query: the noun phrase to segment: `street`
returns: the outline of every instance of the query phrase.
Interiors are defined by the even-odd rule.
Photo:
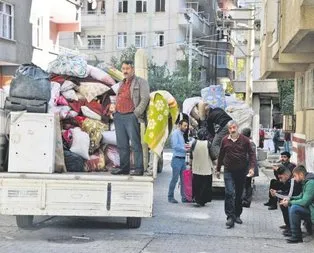
[[[314,238],[305,237],[302,244],[291,245],[287,244],[278,227],[283,224],[280,210],[270,212],[262,204],[266,199],[266,195],[268,179],[262,171],[256,181],[256,190],[254,194],[254,200],[250,209],[245,209],[242,216],[244,223],[240,225],[236,224],[234,229],[226,230],[225,225],[225,217],[222,198],[216,198],[204,208],[196,208],[191,204],[168,204],[167,199],[167,192],[171,169],[169,165],[171,154],[166,152],[164,171],[159,175],[155,187],[154,217],[142,220],[142,225],[140,229],[130,230],[126,228],[125,220],[120,218],[96,218],[58,217],[37,217],[35,221],[35,228],[31,230],[19,230],[16,226],[14,217],[0,216],[0,244],[1,252],[12,253],[17,252],[21,253],[54,252],[78,253],[83,252],[101,253],[140,252],[256,252],[291,252],[298,251],[304,253],[314,251]],[[175,197],[179,200],[178,190]]]

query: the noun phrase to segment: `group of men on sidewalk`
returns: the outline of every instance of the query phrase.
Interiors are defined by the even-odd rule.
[[[288,243],[296,243],[303,242],[301,227],[301,220],[304,220],[304,224],[308,234],[312,236],[312,224],[314,224],[314,174],[307,172],[305,167],[301,165],[297,167],[292,163],[290,161],[290,153],[285,151],[281,153],[281,165],[273,167],[275,178],[270,181],[269,192],[269,200],[263,205],[268,206],[268,210],[276,210],[279,203],[285,225],[279,227],[283,230],[283,236],[289,237],[287,240]]]

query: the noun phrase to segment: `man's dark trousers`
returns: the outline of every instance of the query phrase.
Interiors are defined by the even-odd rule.
[[[245,182],[246,174],[246,170],[244,169],[242,170],[232,172],[226,171],[224,172],[225,190],[225,212],[228,218],[232,217],[231,218],[235,220],[236,217],[240,217],[242,213],[243,208],[242,207],[242,196]]]
[[[120,157],[120,169],[126,171],[130,171],[130,143],[134,154],[135,169],[142,170],[144,169],[143,164],[143,155],[141,142],[140,135],[140,125],[137,118],[134,113],[122,114],[117,112],[114,116],[115,130],[116,128],[117,146],[119,151]]]

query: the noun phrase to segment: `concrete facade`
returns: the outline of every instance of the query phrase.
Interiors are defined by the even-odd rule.
[[[262,63],[261,66],[261,75],[265,78],[291,78],[295,80],[295,103],[296,125],[296,132],[293,140],[294,154],[294,161],[301,163],[305,163],[310,171],[314,171],[314,165],[313,160],[306,158],[314,156],[314,130],[312,126],[314,122],[314,81],[313,77],[314,71],[314,50],[313,46],[314,38],[314,18],[313,14],[314,10],[314,1],[295,0],[287,1],[274,1],[264,0],[263,3],[266,15],[264,22],[264,32],[262,41],[261,52]]]
[[[32,30],[31,25],[29,22],[29,18],[32,0],[26,0],[22,1],[16,0],[1,0],[0,4],[11,6],[12,24],[11,21],[9,26],[13,25],[12,34],[0,34],[0,87],[9,80],[14,73],[17,65],[23,63],[30,62],[32,55]]]

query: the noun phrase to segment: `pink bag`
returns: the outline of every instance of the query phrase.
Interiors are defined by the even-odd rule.
[[[192,188],[192,182],[193,174],[191,169],[187,169],[183,171],[183,188],[185,196],[188,201],[192,201],[193,197]]]

